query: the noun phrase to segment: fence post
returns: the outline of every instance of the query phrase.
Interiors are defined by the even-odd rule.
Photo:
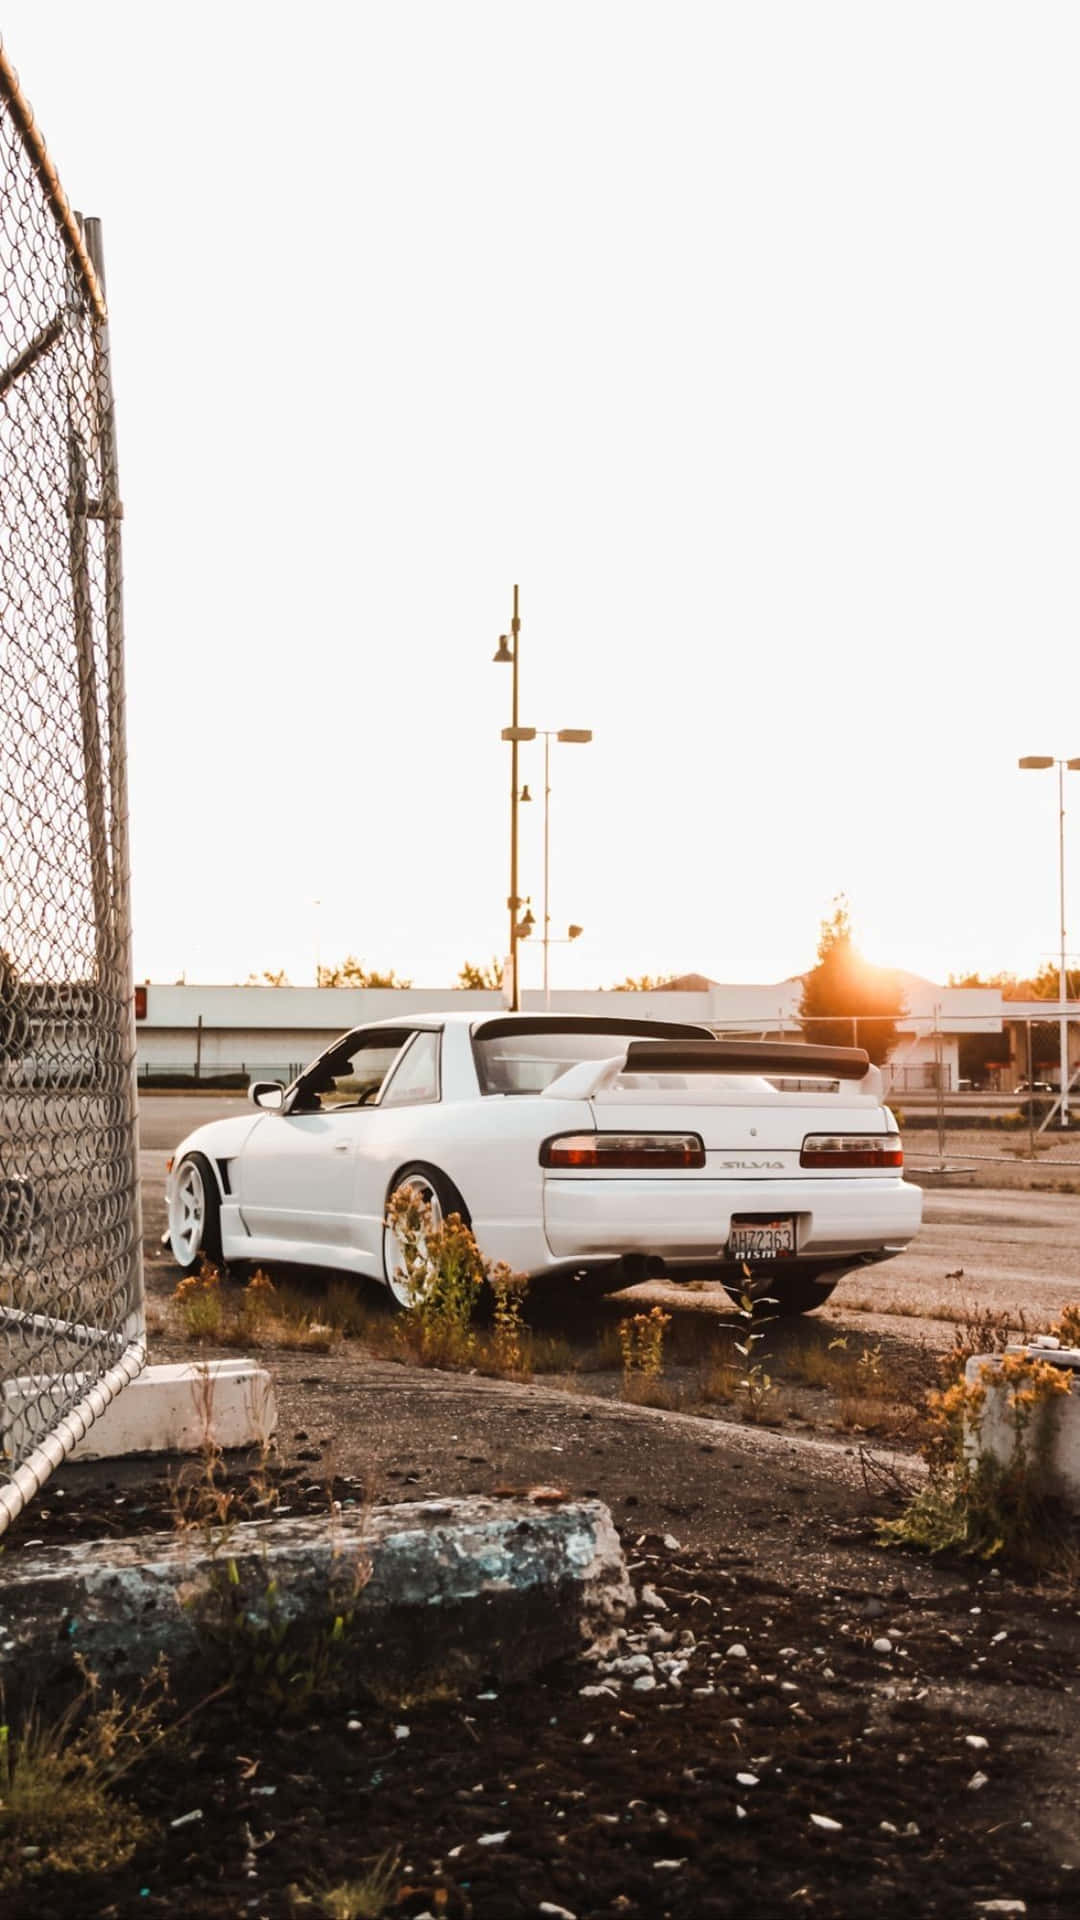
[[[939,1168],[943,1169],[945,1164],[946,1138],[943,1072],[943,1051],[940,1024],[941,1007],[939,1002],[934,1009],[934,1044]]]
[[[1028,1092],[1029,1156],[1033,1161],[1036,1156],[1034,1110],[1034,1087],[1032,1021],[1029,1016],[1026,1021],[1026,1045]]]
[[[203,1017],[200,1011],[197,1017],[196,1034],[196,1048],[194,1068],[194,1078],[197,1084],[200,1080],[201,1072],[202,1044],[203,1030]]]

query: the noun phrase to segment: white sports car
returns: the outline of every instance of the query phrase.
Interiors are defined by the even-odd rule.
[[[843,1272],[900,1252],[920,1225],[922,1192],[903,1181],[901,1140],[882,1096],[882,1077],[861,1049],[716,1039],[705,1027],[616,1017],[449,1014],[377,1022],[342,1036],[287,1089],[277,1082],[252,1083],[253,1113],[200,1126],[183,1141],[168,1167],[168,1241],[180,1266],[190,1271],[200,1259],[300,1263],[337,1268],[383,1281],[398,1304],[408,1304],[399,1247],[386,1222],[388,1201],[402,1187],[417,1190],[438,1218],[456,1210],[470,1223],[484,1256],[529,1274],[535,1286],[572,1281],[578,1293],[606,1293],[653,1275],[720,1278],[735,1293],[768,1291],[782,1313],[801,1313],[825,1301]]]

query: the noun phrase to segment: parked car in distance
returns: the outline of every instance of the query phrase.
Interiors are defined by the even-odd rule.
[[[1024,1093],[1030,1092],[1050,1094],[1056,1090],[1049,1082],[1043,1080],[1022,1078],[1017,1082],[1017,1091]]]
[[[483,1255],[527,1274],[534,1287],[598,1295],[659,1274],[675,1281],[716,1276],[735,1294],[767,1292],[781,1314],[801,1313],[827,1300],[841,1274],[900,1252],[921,1224],[922,1192],[904,1181],[900,1134],[882,1098],[882,1077],[862,1049],[716,1039],[705,1026],[614,1017],[449,1013],[373,1023],[342,1036],[287,1088],[274,1081],[251,1085],[252,1112],[203,1125],[187,1136],[169,1163],[166,1191],[171,1252],[187,1272],[203,1257],[230,1262],[293,1262],[341,1269],[380,1280],[400,1306],[411,1300],[400,1247],[386,1219],[390,1200],[403,1188],[418,1194],[437,1219],[456,1211],[471,1225]]]

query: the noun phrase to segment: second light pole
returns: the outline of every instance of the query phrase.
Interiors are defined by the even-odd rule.
[[[516,583],[513,589],[513,608],[510,638],[505,634],[500,635],[495,663],[512,665],[512,725],[502,730],[502,738],[511,743],[510,837],[511,841],[509,912],[509,986],[511,1011],[520,1011],[518,952],[519,931],[518,912],[522,903],[518,893],[518,747],[520,742],[535,739],[535,729],[519,727],[519,589]]]
[[[541,730],[545,742],[544,765],[544,827],[542,944],[543,948],[543,987],[545,1009],[550,1008],[549,959],[550,933],[549,889],[550,867],[550,743],[553,738],[562,743],[588,744],[594,738],[590,729],[569,729]]]

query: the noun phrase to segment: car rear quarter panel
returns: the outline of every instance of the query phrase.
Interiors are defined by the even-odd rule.
[[[491,1260],[505,1260],[513,1267],[533,1271],[548,1264],[551,1258],[543,1227],[543,1176],[538,1157],[542,1140],[555,1133],[592,1128],[588,1103],[494,1095],[401,1111],[401,1123],[386,1144],[383,1169],[387,1191],[397,1170],[411,1161],[424,1161],[438,1168],[452,1180],[464,1202],[482,1252]]]

